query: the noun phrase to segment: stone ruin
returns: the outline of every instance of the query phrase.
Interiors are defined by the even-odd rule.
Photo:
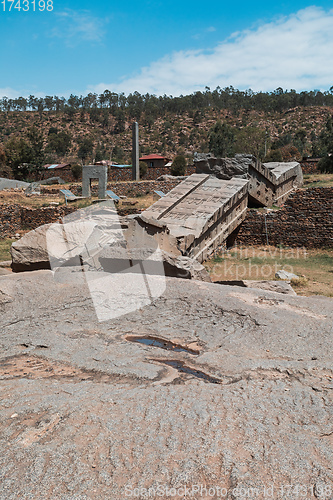
[[[204,173],[213,175],[220,179],[229,180],[233,178],[241,178],[249,180],[248,193],[249,199],[249,203],[259,206],[281,206],[295,188],[302,186],[303,182],[303,178],[301,166],[298,162],[276,162],[262,163],[253,156],[244,154],[236,154],[234,158],[218,158],[209,153],[207,154],[200,154],[196,153],[194,159],[197,173]]]
[[[262,164],[251,155],[236,155],[234,159],[220,158],[201,154],[195,156],[195,161],[197,173],[189,176],[141,214],[121,219],[120,223],[124,234],[125,245],[98,244],[93,265],[89,256],[89,267],[109,273],[119,269],[132,268],[134,263],[147,261],[147,248],[154,252],[158,246],[166,275],[191,278],[209,280],[204,268],[199,266],[219,247],[232,241],[233,236],[245,218],[249,202],[258,206],[280,206],[292,191],[302,184],[302,172],[299,163],[270,163]],[[49,268],[49,256],[45,241],[46,226],[27,235],[12,245],[12,267],[14,271],[33,269]],[[83,171],[83,196],[89,196],[90,178],[99,178],[99,197],[103,199],[106,183],[106,169],[102,166],[84,166]],[[116,216],[111,208],[101,207],[106,234],[110,232],[108,220]],[[79,255],[80,245],[74,245]],[[155,274],[154,267],[147,274]],[[93,238],[99,240],[97,232]]]
[[[303,181],[301,166],[298,162],[284,163],[262,163],[251,155],[237,155],[233,158],[217,158],[210,154],[196,154],[194,160],[197,173],[190,176],[136,218],[139,225],[144,226],[149,234],[153,234],[160,247],[171,253],[188,256],[202,262],[232,234],[240,225],[245,217],[248,204],[256,206],[281,206],[294,189],[301,186]]]
[[[91,179],[97,179],[99,183],[98,186],[98,199],[105,199],[106,197],[107,182],[108,172],[108,167],[104,165],[85,165],[82,169],[82,196],[85,198],[89,198],[91,195]]]

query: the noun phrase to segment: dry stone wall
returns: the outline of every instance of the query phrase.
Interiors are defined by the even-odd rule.
[[[0,205],[0,238],[11,238],[15,237],[15,235],[21,228],[21,207],[16,204],[7,204],[5,205]]]
[[[0,206],[0,239],[7,238],[14,238],[16,234],[23,230],[29,230],[34,229],[46,223],[56,222],[61,218],[75,210],[71,205],[58,207],[53,207],[33,208],[23,207],[17,204],[4,204]],[[173,179],[166,181],[149,181],[131,182],[109,183],[107,188],[112,190],[118,195],[130,196],[143,195],[151,193],[155,190],[160,190],[166,193],[182,181],[177,179]],[[53,187],[41,186],[41,194],[59,194],[59,187]],[[119,211],[119,215],[125,215],[138,212],[137,208],[128,208]],[[69,186],[73,193],[77,195],[81,195],[82,189],[80,185]],[[91,190],[93,195],[97,195],[98,186],[94,184]]]
[[[108,182],[132,181],[132,167],[124,167],[120,168],[114,167],[108,167]],[[40,175],[40,179],[47,179],[55,176],[59,176],[66,182],[73,182],[75,181],[70,167],[66,167],[59,169],[51,169],[43,171]],[[155,180],[162,175],[166,174],[170,175],[170,167],[148,167],[145,175],[143,180]],[[194,165],[189,165],[186,170],[185,175],[190,175],[194,173],[195,169]],[[35,177],[32,177],[28,180],[32,181],[36,180]]]
[[[17,204],[10,205],[5,204],[0,206],[0,239],[5,238],[14,238],[16,234],[23,230],[29,230],[34,229],[46,223],[56,222],[63,217],[76,210],[72,207],[51,207],[32,209],[34,208],[23,207]]]
[[[268,236],[268,244],[276,246],[280,244],[292,247],[304,247],[308,248],[333,247],[333,188],[312,188],[305,190],[298,190],[288,198],[284,206],[280,210],[268,212],[264,212],[257,210],[248,210],[247,215],[244,221],[241,225],[235,241],[236,245],[266,245]]]
[[[108,183],[107,189],[115,192],[119,196],[125,196],[132,197],[138,195],[144,195],[155,192],[153,190],[160,190],[166,193],[172,189],[181,182],[181,179],[171,179],[173,180],[161,181],[156,181],[120,182]],[[82,189],[80,185],[74,185],[68,188],[76,195],[79,196],[82,194]],[[59,193],[59,188],[52,189],[43,187],[41,189],[41,193]],[[91,192],[92,196],[97,196],[98,192],[98,185],[94,183],[91,187]]]

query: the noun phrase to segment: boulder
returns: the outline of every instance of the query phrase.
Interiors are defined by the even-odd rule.
[[[183,180],[187,178],[187,176],[174,176],[170,174],[163,174],[157,178],[157,181],[161,181],[178,180]]]
[[[215,282],[224,285],[236,286],[260,289],[288,295],[297,295],[289,283],[281,281],[265,280],[235,280],[231,281],[221,281]]]
[[[42,185],[47,185],[60,184],[64,184],[65,182],[62,178],[58,177],[53,177],[40,181],[41,186]]]
[[[18,241],[13,243],[11,248],[12,262],[12,268],[13,272],[31,271],[41,269],[51,269],[55,270],[63,266],[78,267],[84,266],[86,271],[100,271],[113,273],[136,272],[157,275],[163,275],[187,279],[195,279],[203,281],[210,281],[210,277],[204,266],[197,261],[189,257],[177,255],[159,249],[155,240],[141,228],[137,221],[126,218],[119,218],[115,211],[106,214],[99,220],[96,214],[96,219],[74,219],[74,214],[64,218],[65,224],[46,224],[26,234]]]
[[[256,161],[255,157],[251,155],[242,154],[238,154],[233,158],[219,158],[210,153],[207,154],[203,153],[195,153],[194,158],[194,164],[196,168],[196,173],[204,173],[213,175],[220,179],[229,180],[234,177],[239,178],[248,179],[249,165],[255,165]]]
[[[275,274],[275,277],[281,280],[287,280],[289,281],[293,279],[299,279],[299,276],[281,269],[282,270],[278,270]]]
[[[194,259],[186,256],[176,256],[156,248],[134,248],[130,249],[117,246],[118,247],[105,247],[98,255],[98,259],[102,267],[104,272],[126,272],[130,273],[137,272],[141,272],[152,275],[162,275],[185,279],[193,279],[201,281],[211,282],[210,276],[204,266]]]
[[[12,244],[10,252],[11,252],[12,262],[11,266],[13,271],[16,272],[29,271],[41,269],[50,269],[49,255],[47,250],[46,237],[46,231],[52,224],[48,224],[39,227],[34,230],[29,232],[17,241]]]

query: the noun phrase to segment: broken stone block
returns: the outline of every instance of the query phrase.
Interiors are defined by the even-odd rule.
[[[286,271],[282,269],[283,270],[280,270],[275,273],[275,277],[280,279],[281,280],[286,280],[299,279],[299,276],[296,275],[292,273]]]

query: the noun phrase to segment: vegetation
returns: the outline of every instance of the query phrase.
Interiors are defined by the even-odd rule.
[[[5,173],[23,179],[33,172],[38,172],[42,163],[56,163],[69,162],[73,164],[109,158],[120,164],[130,164],[131,146],[131,124],[135,118],[140,123],[140,154],[159,153],[171,158],[181,154],[191,163],[194,152],[211,152],[223,156],[244,153],[252,154],[261,159],[277,161],[300,160],[304,155],[324,158],[321,164],[323,171],[332,171],[331,153],[333,148],[332,118],[333,112],[333,87],[325,92],[314,91],[297,93],[296,91],[279,88],[270,93],[246,91],[240,91],[231,87],[223,88],[218,87],[212,91],[208,88],[204,91],[178,97],[133,93],[127,96],[106,91],[99,95],[91,93],[86,96],[71,95],[68,99],[56,96],[10,99],[6,98],[0,99],[0,144],[6,155],[5,165],[0,165],[1,170],[6,167]]]
[[[333,296],[333,249],[321,249],[311,250],[287,248],[265,247],[239,247],[228,250],[213,257],[205,264],[210,274],[213,281],[248,280],[275,280],[275,272],[280,269],[284,269],[297,275],[300,279],[294,280],[293,284],[298,295],[322,295]]]
[[[1,240],[0,238],[0,261],[7,261],[11,260],[11,257],[10,250],[11,244],[16,240],[10,239],[5,239]]]
[[[146,175],[148,168],[147,163],[143,161],[140,161],[139,164],[140,179],[145,177],[144,176]]]
[[[82,174],[82,165],[78,164],[75,164],[71,166],[71,171],[74,178],[77,181],[81,178]]]
[[[185,156],[181,155],[177,155],[174,159],[172,163],[170,171],[171,171],[171,175],[177,176],[181,176],[185,175],[186,169],[187,163],[186,165],[186,160]]]
[[[234,150],[235,134],[231,126],[218,120],[216,124],[212,128],[209,134],[209,151],[213,153],[217,157],[224,157],[233,156]]]

